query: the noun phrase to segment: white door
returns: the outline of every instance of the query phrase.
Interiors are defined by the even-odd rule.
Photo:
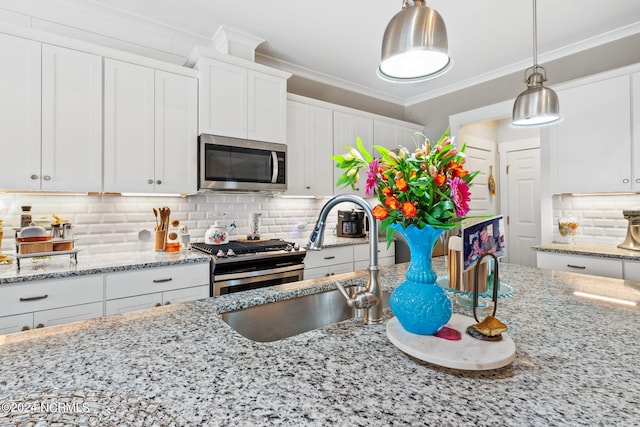
[[[102,191],[102,57],[73,50],[44,44],[42,50],[42,190],[91,192]]]
[[[467,156],[465,164],[466,169],[470,171],[480,171],[471,184],[471,199],[469,216],[484,215],[495,215],[497,212],[497,206],[496,197],[491,195],[488,189],[488,180],[490,172],[490,166],[494,166],[496,162],[496,143],[494,141],[472,136],[466,136],[465,139],[467,146],[465,152]],[[460,147],[463,142],[459,142]],[[496,171],[495,166],[492,170]]]
[[[507,198],[506,229],[507,249],[505,262],[536,267],[536,253],[530,248],[540,243],[540,152],[539,148],[506,152],[507,162]]]
[[[104,191],[109,192],[129,192],[150,193],[155,191],[154,150],[154,70],[149,68],[109,59],[105,59],[104,70],[105,103],[104,126]]]
[[[41,154],[41,47],[40,43],[16,37],[0,34],[0,55],[2,62],[0,69],[0,116],[3,120],[0,129],[0,190],[40,190]]]
[[[197,192],[197,80],[193,78],[156,70],[155,77],[155,191],[161,193],[193,194]]]

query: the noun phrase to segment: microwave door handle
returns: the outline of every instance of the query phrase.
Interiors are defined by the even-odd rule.
[[[274,151],[271,152],[272,167],[273,173],[272,171],[272,176],[271,183],[276,183],[279,171],[278,160],[277,153]]]

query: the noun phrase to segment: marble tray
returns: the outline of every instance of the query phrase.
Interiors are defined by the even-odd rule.
[[[408,332],[402,327],[395,316],[387,322],[386,330],[389,340],[402,351],[418,359],[444,367],[465,370],[487,370],[496,369],[507,365],[515,359],[515,344],[506,332],[502,334],[503,338],[501,341],[493,342],[479,340],[472,337],[466,333],[466,328],[471,325],[477,323],[473,318],[454,313],[447,325],[461,333],[462,339],[458,341],[451,341],[429,335],[419,335]]]

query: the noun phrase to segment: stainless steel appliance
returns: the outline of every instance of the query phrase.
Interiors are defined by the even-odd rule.
[[[192,247],[212,256],[212,276],[210,282],[210,296],[218,296],[243,291],[303,280],[304,258],[307,252],[296,244],[279,239],[269,239],[271,240],[247,241],[231,241],[225,244],[216,245],[201,243],[193,243]]]
[[[628,225],[626,237],[623,242],[617,246],[620,248],[633,250],[640,251],[640,209],[636,209],[634,210],[623,210],[623,215],[628,221]]]
[[[365,231],[365,213],[361,210],[352,210],[348,211],[338,211],[337,237],[348,237],[353,238],[366,236]]]
[[[287,189],[286,170],[286,161],[287,145],[281,144],[203,134],[199,137],[199,189],[225,190],[264,191],[283,191]]]

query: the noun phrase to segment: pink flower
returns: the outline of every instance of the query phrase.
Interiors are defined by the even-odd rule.
[[[462,217],[466,215],[469,211],[470,191],[468,184],[460,178],[456,177],[450,181],[451,190],[451,194],[452,200],[455,206],[456,212],[456,217]]]
[[[379,169],[379,159],[373,159],[369,165],[369,168],[367,172],[367,178],[365,188],[365,196],[370,196],[373,192],[373,191],[379,189],[376,181]]]

